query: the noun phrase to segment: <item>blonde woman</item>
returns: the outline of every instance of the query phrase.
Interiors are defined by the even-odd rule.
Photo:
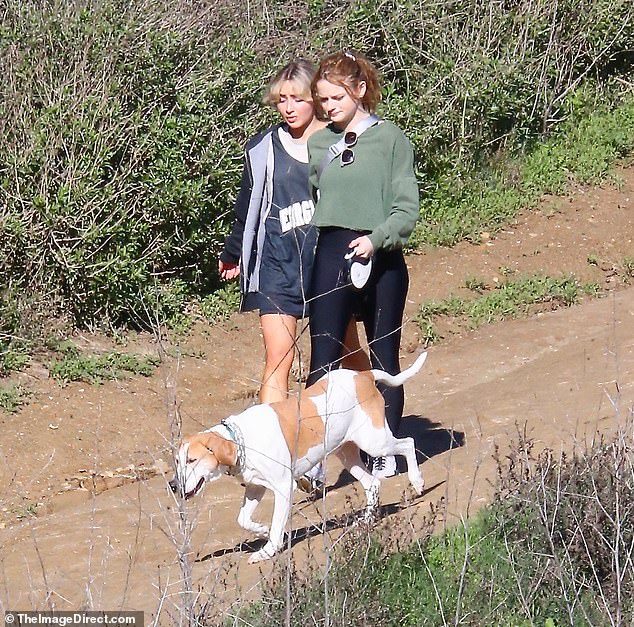
[[[263,102],[276,108],[283,121],[255,136],[247,142],[241,185],[235,207],[236,220],[219,259],[219,274],[224,279],[241,278],[241,311],[259,310],[265,350],[265,363],[259,395],[260,402],[271,403],[288,398],[288,381],[294,355],[298,320],[308,315],[308,293],[318,229],[311,224],[314,206],[308,183],[308,138],[326,125],[316,117],[311,90],[311,83],[315,69],[307,60],[298,59],[283,67],[275,76],[266,89]],[[346,339],[340,344],[340,354],[349,354],[345,366],[361,370],[369,367],[367,356],[360,349],[355,325],[351,323]]]

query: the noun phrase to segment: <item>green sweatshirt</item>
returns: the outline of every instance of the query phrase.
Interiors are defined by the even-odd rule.
[[[309,178],[314,197],[318,199],[312,222],[320,227],[333,226],[367,232],[375,250],[401,248],[407,241],[419,216],[419,204],[418,187],[413,168],[413,152],[410,142],[396,125],[386,120],[365,130],[358,138],[357,144],[351,148],[354,154],[354,163],[341,167],[339,156],[326,166],[318,183],[316,171],[327,149],[341,138],[342,134],[330,125],[311,136],[308,141],[309,157]]]

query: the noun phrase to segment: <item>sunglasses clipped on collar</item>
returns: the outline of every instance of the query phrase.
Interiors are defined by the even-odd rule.
[[[346,147],[341,153],[340,157],[340,161],[341,167],[354,163],[354,153],[351,148],[355,146],[358,138],[356,133],[353,131],[348,131],[344,137],[344,143]]]

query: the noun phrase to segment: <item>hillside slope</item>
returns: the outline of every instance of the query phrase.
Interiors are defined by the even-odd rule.
[[[527,318],[492,324],[473,331],[452,322],[440,326],[446,337],[431,349],[424,371],[407,385],[404,430],[416,437],[427,487],[425,495],[402,510],[398,504],[408,479],[400,475],[383,483],[382,502],[389,506],[383,525],[396,516],[417,520],[443,497],[450,522],[490,499],[496,468],[492,455],[496,446],[504,453],[521,429],[538,445],[567,450],[596,430],[611,430],[631,413],[634,402],[634,288],[628,284],[623,260],[634,258],[634,168],[621,170],[619,185],[574,189],[569,197],[544,199],[542,205],[478,246],[467,244],[407,256],[411,282],[401,361],[407,366],[421,348],[419,330],[413,319],[421,302],[464,291],[465,279],[478,277],[489,285],[530,272],[573,273],[581,280],[598,282],[606,295],[566,309],[541,311]],[[181,344],[165,342],[168,355],[156,376],[89,386],[84,384],[56,385],[42,367],[33,367],[25,376],[36,394],[30,404],[15,415],[0,415],[0,607],[27,609],[126,608],[155,613],[160,606],[163,623],[181,602],[181,572],[178,566],[179,516],[162,474],[170,475],[170,448],[174,440],[174,418],[180,416],[184,433],[207,427],[253,402],[263,358],[256,316],[235,316],[228,323],[211,328],[200,327]],[[250,538],[234,522],[243,492],[233,478],[222,479],[189,506],[190,521],[195,521],[191,544],[193,585],[200,602],[212,601],[218,607],[235,599],[235,580],[243,586],[243,596],[254,595],[271,568],[246,565],[249,547],[239,544]],[[300,562],[309,551],[320,551],[341,532],[337,524],[323,537],[311,525],[361,506],[361,498],[333,461],[328,467],[329,492],[325,501],[310,502],[297,493],[292,528],[305,531],[292,551]],[[127,350],[158,350],[151,337],[137,336]],[[83,336],[78,342],[98,348],[109,346],[106,338]],[[270,516],[270,500],[264,501],[260,518]],[[301,343],[304,358],[308,347],[304,336]]]

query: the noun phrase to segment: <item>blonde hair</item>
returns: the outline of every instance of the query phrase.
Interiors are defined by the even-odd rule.
[[[279,70],[268,85],[262,98],[262,102],[267,105],[276,106],[279,101],[282,84],[287,81],[291,82],[297,90],[297,95],[304,97],[308,100],[312,100],[311,83],[315,72],[315,68],[312,63],[303,58],[299,58],[291,62]]]
[[[337,52],[326,57],[322,60],[312,80],[311,88],[317,111],[323,115],[323,111],[317,94],[316,85],[319,80],[324,80],[343,87],[352,98],[356,99],[355,94],[360,83],[365,81],[366,91],[360,102],[369,113],[374,113],[381,98],[379,76],[376,69],[366,56],[353,50]]]

